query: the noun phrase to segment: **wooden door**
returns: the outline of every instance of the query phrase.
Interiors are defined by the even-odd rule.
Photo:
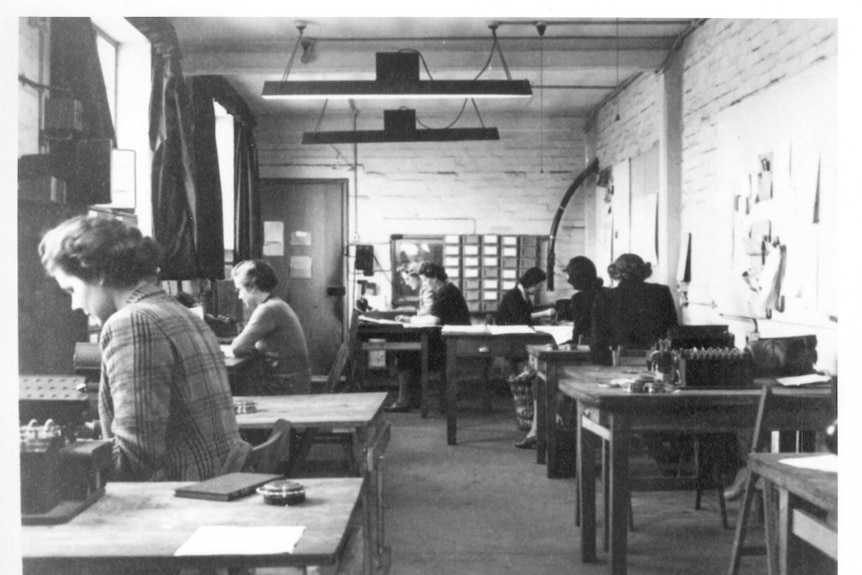
[[[264,259],[274,267],[280,282],[275,293],[286,300],[297,313],[304,330],[309,350],[313,374],[327,374],[344,337],[347,306],[345,280],[346,276],[345,241],[347,221],[347,180],[317,180],[261,179],[262,202],[261,207],[264,224]]]

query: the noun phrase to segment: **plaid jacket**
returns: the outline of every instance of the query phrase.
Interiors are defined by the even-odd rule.
[[[224,467],[243,461],[251,447],[239,437],[223,355],[214,334],[203,321],[155,285],[144,285],[131,294],[124,307],[113,314],[104,324],[100,338],[103,359],[99,401],[99,410],[103,433],[114,440],[114,480],[143,481],[162,481],[203,480],[227,471]]]

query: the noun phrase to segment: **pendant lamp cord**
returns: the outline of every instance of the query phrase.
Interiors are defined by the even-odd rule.
[[[303,24],[296,26],[299,31],[299,36],[293,49],[291,53],[287,64],[282,77],[281,82],[286,82],[288,78],[290,72],[296,55],[300,46],[304,30],[306,26]]]
[[[543,44],[544,34],[546,30],[546,24],[541,22],[536,24],[536,27],[540,37],[540,80],[539,84],[540,94],[540,173],[544,173],[543,167],[544,165],[544,92],[543,69]]]

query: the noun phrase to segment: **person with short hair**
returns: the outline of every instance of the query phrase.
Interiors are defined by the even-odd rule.
[[[471,325],[471,320],[467,304],[460,290],[450,282],[443,266],[434,262],[423,262],[418,270],[422,283],[422,287],[431,290],[434,294],[434,302],[428,315],[398,316],[399,321],[416,325]],[[410,411],[417,399],[421,367],[415,354],[399,354],[399,389],[397,401],[387,408],[387,411],[404,412]],[[446,351],[442,338],[438,336],[429,339],[429,368],[444,369],[446,358]]]
[[[419,271],[422,264],[411,264],[405,268],[403,273],[406,281],[412,290],[416,291],[418,295],[418,301],[415,315],[430,315],[435,298],[434,291],[431,289],[422,285],[421,277]]]
[[[205,322],[157,286],[161,250],[153,238],[143,237],[138,229],[113,218],[77,216],[62,223],[44,234],[38,248],[43,268],[71,298],[72,310],[80,309],[101,323],[100,344],[102,360],[98,407],[103,436],[113,441],[113,465],[108,479],[124,481],[198,481],[241,469],[252,447],[239,437],[223,354],[214,333]]]
[[[645,282],[652,274],[652,266],[636,254],[627,253],[619,256],[607,269],[611,279],[619,282],[615,288],[600,291],[594,303],[591,319],[592,338],[591,345],[592,362],[607,365],[612,363],[611,350],[619,346],[631,349],[649,349],[660,339],[668,337],[668,331],[678,325],[675,303],[669,288],[665,285]]]
[[[256,360],[254,367],[235,385],[240,388],[234,390],[236,395],[273,395],[311,393],[311,371],[308,349],[304,332],[298,317],[289,304],[272,294],[279,282],[273,267],[263,260],[244,260],[233,267],[232,276],[239,298],[251,312],[247,323],[230,345],[235,357],[253,356]]]
[[[515,287],[505,292],[498,306],[495,318],[496,325],[533,325],[534,320],[553,314],[553,309],[533,312],[534,300],[547,278],[546,272],[537,267],[533,267],[523,273]]]

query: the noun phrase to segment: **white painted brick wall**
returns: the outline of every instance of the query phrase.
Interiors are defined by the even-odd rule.
[[[343,178],[348,180],[350,192],[349,211],[350,236],[358,235],[358,243],[373,243],[378,258],[385,267],[389,265],[389,237],[393,234],[514,234],[547,235],[558,206],[569,186],[585,165],[583,118],[545,118],[544,147],[537,127],[538,113],[520,117],[482,112],[485,125],[499,127],[501,141],[358,145],[358,226],[354,226],[354,205],[353,145],[300,145],[301,131],[313,129],[318,117],[260,118],[256,133],[261,177],[300,178]],[[556,253],[560,262],[583,251],[583,198],[578,195],[570,202],[558,232]],[[557,291],[545,297],[547,301],[570,296],[563,274],[557,274]],[[321,130],[347,129],[350,123],[337,115],[324,121]],[[367,125],[359,124],[357,129],[382,129],[382,119],[366,119]],[[379,273],[375,280],[388,291],[388,280]],[[432,126],[444,125],[442,121],[427,121]],[[475,118],[462,125],[475,125]]]
[[[709,20],[686,40],[682,53],[683,81],[682,186],[682,228],[708,230],[713,223],[713,196],[722,193],[721,185],[718,117],[723,110],[837,55],[837,22],[833,20]],[[654,75],[644,74],[630,85],[617,99],[606,104],[598,113],[595,129],[597,155],[605,166],[636,155],[658,139],[660,126],[651,120],[658,117],[657,103],[661,97]],[[766,327],[773,335],[810,331],[819,335],[821,364],[829,367],[835,364],[835,330],[775,324]],[[683,311],[686,323],[729,323],[710,308],[690,306]],[[613,121],[618,109],[621,121]]]

